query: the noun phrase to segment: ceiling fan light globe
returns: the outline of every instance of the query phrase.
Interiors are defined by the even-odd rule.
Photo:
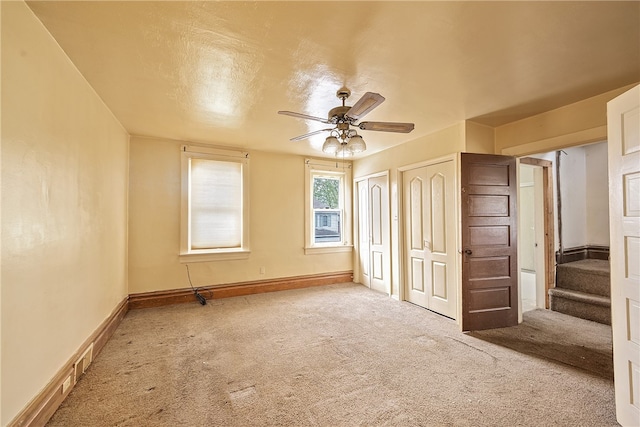
[[[333,136],[330,136],[326,138],[324,143],[322,147],[322,151],[325,153],[332,154],[336,153],[340,149],[341,145],[337,138]]]
[[[366,149],[366,145],[362,137],[358,135],[355,135],[349,139],[348,146],[348,147],[353,154],[364,152]]]

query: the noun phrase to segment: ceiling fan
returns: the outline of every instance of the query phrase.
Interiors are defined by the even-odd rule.
[[[352,106],[345,105],[346,99],[352,94],[348,88],[344,87],[337,91],[336,96],[342,101],[342,105],[331,109],[327,119],[289,111],[278,111],[279,114],[335,125],[335,127],[318,130],[292,138],[291,141],[298,141],[323,132],[330,132],[321,150],[326,153],[340,155],[351,155],[361,152],[367,148],[363,139],[352,126],[364,130],[405,133],[411,132],[414,128],[414,123],[358,121],[386,99],[378,93],[367,92]]]

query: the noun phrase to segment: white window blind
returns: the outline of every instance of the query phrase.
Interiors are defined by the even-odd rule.
[[[243,179],[242,163],[195,158],[190,158],[190,216],[191,240],[190,245],[191,249],[205,249],[238,248],[242,247],[243,203],[243,191],[242,187]]]

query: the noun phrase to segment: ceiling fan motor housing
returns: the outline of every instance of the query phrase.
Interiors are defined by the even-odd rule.
[[[337,123],[346,121],[346,117],[345,114],[352,108],[349,106],[339,106],[330,110],[328,114],[328,120],[332,123]]]

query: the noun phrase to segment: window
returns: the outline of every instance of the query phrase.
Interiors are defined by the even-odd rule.
[[[305,254],[351,251],[351,190],[351,164],[347,162],[313,160],[305,160],[306,175],[305,212],[306,235]]]
[[[316,225],[314,229],[314,243],[341,242],[342,238],[340,223],[341,224],[342,211],[340,201],[340,192],[342,177],[330,176],[313,175],[313,209],[316,220]]]
[[[249,198],[248,179],[249,160],[247,153],[196,146],[182,146],[182,201],[181,224],[181,244],[180,259],[184,262],[190,262],[245,258],[249,256],[248,203]]]

